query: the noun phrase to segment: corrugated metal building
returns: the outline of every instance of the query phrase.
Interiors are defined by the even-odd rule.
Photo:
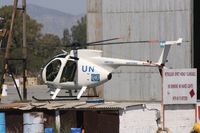
[[[173,46],[170,51],[168,58],[169,62],[165,65],[170,68],[189,68],[193,66],[193,25],[193,0],[87,0],[87,15],[88,29],[87,27],[88,42],[117,37],[122,37],[124,38],[118,41],[133,41],[156,40],[177,40],[180,36],[185,40],[181,46]],[[113,74],[113,78],[103,86],[104,90],[103,95],[106,100],[115,100],[122,101],[120,100],[143,101],[161,101],[161,77],[157,68],[137,67],[119,67]],[[153,44],[130,44],[102,46],[95,47],[95,49],[99,49],[103,50],[103,56],[130,59],[157,61],[161,53],[161,49],[158,44],[151,43]]]
[[[123,121],[130,121],[126,117],[122,117],[124,113],[130,110],[143,110],[143,104],[125,103],[117,103],[113,102],[105,103],[89,103],[78,101],[71,101],[67,102],[66,100],[61,102],[44,102],[36,103],[38,102],[22,103],[16,103],[6,104],[0,105],[0,112],[5,112],[5,120],[6,133],[20,133],[25,132],[25,124],[23,124],[25,119],[24,114],[34,115],[34,117],[40,117],[36,114],[42,114],[42,119],[41,117],[42,122],[41,124],[46,128],[54,128],[54,132],[57,128],[59,133],[70,132],[70,128],[84,128],[86,133],[118,133],[125,128],[120,129],[120,122],[122,118],[123,118]],[[153,115],[149,118],[151,122],[155,122],[155,120],[151,118],[155,116],[154,112],[150,114]],[[29,132],[34,132],[34,129],[28,128]],[[154,123],[154,130],[157,130],[156,123]],[[34,127],[34,123],[29,125]],[[13,124],[13,120],[18,120],[16,121]],[[139,119],[135,119],[136,122]],[[145,112],[149,112],[148,110]]]
[[[37,121],[39,120],[42,125],[41,132],[45,128],[53,128],[54,130],[59,129],[60,133],[70,132],[70,128],[84,128],[86,133],[156,133],[161,125],[160,117],[161,118],[160,108],[161,108],[159,103],[148,103],[144,104],[140,103],[122,102],[116,102],[94,103],[89,103],[81,101],[68,101],[52,102],[34,102],[22,103],[0,104],[0,113],[5,112],[5,120],[6,133],[23,133],[27,126],[25,123],[29,117],[27,116],[34,116]],[[166,106],[165,116],[166,116],[165,126],[169,129],[168,130],[174,133],[186,133],[190,132],[192,128],[196,118],[195,111],[195,105],[181,105],[176,107],[176,110],[175,110],[169,106]],[[28,130],[32,132],[36,130],[29,128],[31,127],[39,127],[35,122],[28,125]],[[13,120],[18,120],[14,122]]]

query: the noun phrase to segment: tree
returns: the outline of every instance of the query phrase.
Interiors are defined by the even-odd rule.
[[[87,40],[86,35],[86,16],[85,16],[80,19],[82,20],[78,20],[76,24],[73,26],[72,27],[70,32],[68,29],[65,29],[63,33],[62,43],[64,46],[69,45],[73,42],[78,42],[82,44],[86,43],[86,38]]]
[[[66,46],[70,45],[72,40],[71,37],[70,33],[68,29],[64,29],[62,41],[62,43],[65,47]]]
[[[61,45],[61,42],[59,37],[55,35],[51,34],[46,34],[40,38],[37,44],[37,47],[41,49],[39,50],[43,50],[41,51],[43,52],[39,51],[40,52],[36,54],[45,58],[45,59],[53,56],[58,53],[59,50]]]
[[[37,21],[33,19],[28,15],[26,16],[27,28],[27,45],[31,45],[35,44],[35,42],[39,39],[41,35],[41,31],[42,25],[36,22]],[[18,11],[16,15],[15,23],[14,24],[13,35],[13,39],[12,46],[18,48],[22,46],[22,16],[21,12]],[[9,29],[10,28],[10,24],[12,15],[12,6],[5,6],[0,9],[0,15],[3,19],[4,18],[5,23],[2,25],[0,25],[1,26],[0,29],[5,28],[5,29]]]
[[[42,25],[38,23],[38,22],[27,15],[26,18],[27,32],[26,36],[27,34],[28,60],[27,58],[28,64],[28,73],[34,75],[35,75],[39,74],[40,70],[41,67],[46,63],[48,59],[54,56],[58,53],[60,53],[61,40],[58,36],[51,34],[44,34],[46,35],[41,34]],[[11,55],[14,55],[11,57],[21,57],[21,53],[22,51],[18,48],[22,46],[22,15],[18,10],[16,16],[16,17],[14,25],[13,40],[11,46],[12,50]],[[12,6],[5,6],[1,8],[0,9],[0,18],[4,18],[4,22],[0,24],[0,29],[9,29],[10,27],[11,18],[12,14]],[[14,69],[17,71],[21,71],[22,67],[18,62],[13,62]],[[70,41],[69,35],[69,31],[66,30],[65,32],[67,40],[65,38],[65,44],[69,43],[68,38]],[[0,63],[2,63],[2,59],[4,56],[3,50],[1,50],[0,53],[1,62]]]
[[[13,39],[11,45],[11,57],[16,57],[14,58],[21,57],[22,57],[22,51],[18,48],[22,47],[22,15],[21,11],[17,11],[15,20],[14,24],[13,35]],[[37,22],[29,16],[27,14],[26,18],[27,26],[27,47],[29,47],[37,44],[37,42],[41,36],[42,35],[41,32],[42,25]],[[0,9],[0,17],[3,18],[3,23],[1,20],[0,29],[5,29],[9,30],[11,22],[12,14],[13,10],[12,6],[5,6],[1,8]],[[34,63],[31,61],[30,61],[33,56],[32,54],[31,56],[32,51],[28,50],[28,61],[30,64],[28,65],[33,67],[28,67],[32,69],[33,68],[35,68],[35,64],[36,65],[39,63]],[[21,71],[22,67],[20,63],[13,60],[12,65],[17,71]],[[4,54],[4,50],[1,49],[0,55],[1,59],[1,63],[0,61],[1,66],[2,66]],[[37,60],[37,62],[40,62],[40,60]]]
[[[39,71],[42,66],[51,58],[62,51],[60,50],[61,42],[61,41],[59,37],[55,35],[51,34],[46,34],[42,36],[38,39],[38,40],[36,44],[32,47],[31,46],[29,50],[28,61],[28,67],[34,75],[38,74]]]
[[[85,16],[80,19],[82,20],[78,20],[76,25],[75,25],[71,28],[72,36],[73,41],[77,41],[82,43],[86,43],[86,38],[87,40],[86,35],[86,16]]]

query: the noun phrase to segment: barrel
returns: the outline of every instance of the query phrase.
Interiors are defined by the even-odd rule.
[[[70,133],[81,133],[82,132],[81,128],[71,128],[71,129]]]
[[[33,112],[29,113],[24,113],[23,116],[24,132],[25,133],[44,133],[44,126],[43,117],[43,113],[39,112]]]
[[[54,133],[53,128],[45,128],[45,132],[43,133]]]
[[[0,133],[6,133],[5,119],[5,113],[1,112],[0,113]]]

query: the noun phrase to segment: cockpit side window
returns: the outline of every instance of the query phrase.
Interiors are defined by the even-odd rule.
[[[65,66],[63,70],[60,82],[62,82],[73,81],[74,79],[77,67],[76,62],[69,60],[68,61]]]
[[[61,65],[61,61],[57,59],[57,60],[52,61],[47,67],[46,72],[46,80],[49,81],[53,81],[56,77],[60,69]]]

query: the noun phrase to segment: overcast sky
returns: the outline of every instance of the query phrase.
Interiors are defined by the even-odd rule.
[[[66,13],[75,14],[81,14],[86,13],[86,0],[27,0],[27,4],[33,4],[49,8],[58,10]],[[9,4],[13,4],[13,1],[15,0],[0,0],[0,6]],[[18,0],[20,5],[22,0]]]

